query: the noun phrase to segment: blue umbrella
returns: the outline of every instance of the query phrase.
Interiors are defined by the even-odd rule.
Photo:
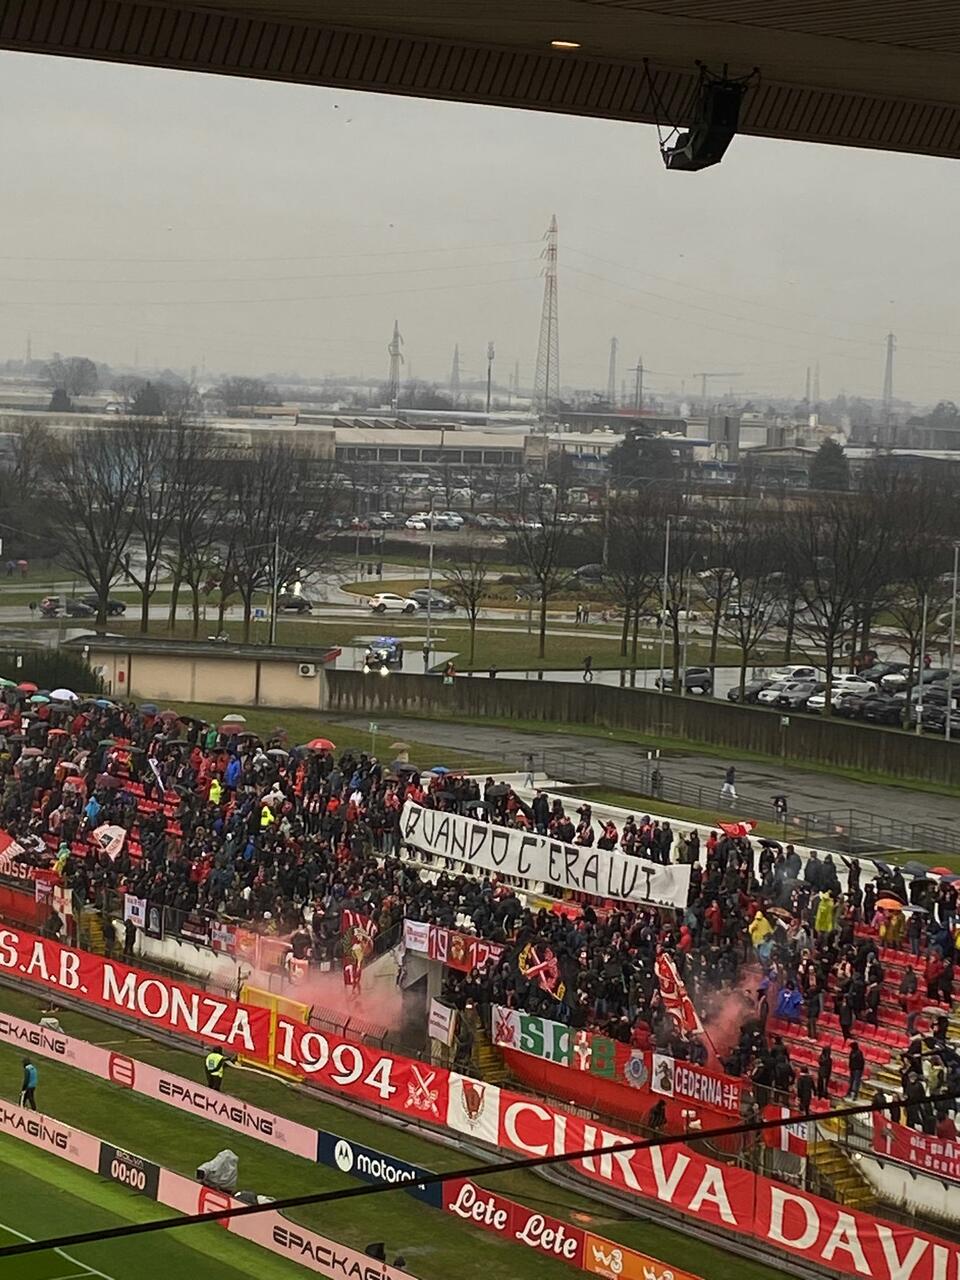
[[[159,710],[156,704],[149,703],[141,704],[141,712],[148,715],[157,715]]]
[[[439,775],[445,775],[451,771],[446,767],[441,765],[437,765],[432,767],[430,771],[431,773]]]
[[[104,709],[112,707],[114,705],[109,699],[102,698],[95,701],[96,706]]]

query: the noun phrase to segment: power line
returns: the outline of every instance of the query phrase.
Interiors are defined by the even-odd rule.
[[[735,1123],[710,1129],[621,1142],[553,1155],[526,1157],[490,1164],[471,1165],[459,1170],[429,1174],[417,1178],[417,1186],[494,1176],[518,1171],[562,1165],[610,1154],[619,1154],[775,1130],[799,1122],[817,1122],[879,1112],[902,1104],[897,1098],[878,1108],[872,1103],[833,1109],[815,1114],[792,1114],[774,1119]],[[273,1200],[266,1203],[167,1218],[9,1245],[0,1248],[0,1258],[63,1248],[242,1217],[393,1192],[409,1187],[409,1183],[376,1183]],[[927,1096],[926,1102],[955,1101],[958,1095],[953,1092]]]
[[[320,254],[269,256],[189,257],[120,257],[113,255],[98,257],[86,257],[39,255],[0,255],[1,261],[84,263],[118,263],[175,264],[263,262],[284,262],[317,261],[327,258],[337,260],[347,257],[369,257],[415,255],[434,253],[456,252],[475,249],[537,245],[541,243],[540,238],[531,240],[488,242],[451,246],[436,246],[428,248],[366,251],[362,250],[354,251],[338,250]]]

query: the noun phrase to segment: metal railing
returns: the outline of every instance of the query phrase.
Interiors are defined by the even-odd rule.
[[[779,839],[856,856],[865,856],[888,851],[924,851],[947,854],[960,854],[960,829],[931,824],[910,823],[854,807],[810,812],[789,812],[784,819],[777,814],[772,795],[756,796],[738,790],[737,811],[731,818],[747,815],[776,828]],[[600,762],[570,753],[540,753],[537,758],[538,768],[557,781],[622,791],[655,804],[657,800],[715,814],[714,823],[725,816],[716,780],[703,784],[669,778],[669,760],[652,760],[639,763]]]

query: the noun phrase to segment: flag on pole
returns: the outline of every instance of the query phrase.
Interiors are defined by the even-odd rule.
[[[671,956],[664,951],[657,956],[655,967],[664,1009],[673,1020],[679,1031],[706,1034],[703,1025]]]
[[[378,930],[372,918],[360,912],[344,909],[341,914],[341,946],[344,984],[348,986],[359,987],[361,982],[362,967],[367,958],[372,954]]]
[[[810,1140],[810,1121],[794,1116],[793,1122],[763,1131],[763,1139],[766,1146],[784,1151],[797,1156],[806,1157],[808,1153],[808,1144]],[[787,1106],[769,1105],[763,1108],[762,1117],[765,1121],[782,1119],[787,1120],[794,1114]]]

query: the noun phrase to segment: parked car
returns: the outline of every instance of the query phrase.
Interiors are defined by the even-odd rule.
[[[436,611],[456,611],[457,603],[450,597],[436,591],[421,588],[410,592],[409,598],[415,601],[421,609],[430,608],[431,612]]]
[[[713,671],[707,667],[689,667],[680,675],[687,691],[706,694],[712,693],[714,680]],[[658,676],[655,683],[658,688],[672,689],[673,681],[671,676],[665,674],[662,679]]]
[[[125,614],[127,606],[125,602],[114,598],[108,598],[107,602],[106,611],[108,616],[120,616]],[[80,598],[82,603],[91,607],[96,611],[98,606],[97,596],[91,593]]]
[[[834,676],[832,688],[836,694],[845,693],[858,694],[862,696],[869,696],[879,691],[877,683],[854,673],[843,673]]]
[[[817,680],[818,676],[817,668],[807,665],[787,665],[768,673],[768,677],[773,681]]]
[[[776,705],[786,709],[801,710],[805,708],[810,697],[824,689],[823,683],[818,681],[795,681],[789,683],[776,699]]]
[[[92,605],[85,603],[83,600],[70,598],[65,601],[64,609],[67,616],[71,617],[88,618],[97,616],[97,609]]]
[[[945,735],[948,716],[946,705],[935,705],[929,706],[925,704],[922,711],[921,720],[921,726],[926,731]],[[949,713],[951,739],[955,736],[960,737],[960,712],[954,710]],[[915,708],[910,723],[916,724]]]
[[[742,701],[746,704],[755,704],[758,700],[759,694],[773,684],[772,680],[764,678],[751,680],[745,683]],[[739,685],[727,691],[727,699],[732,702],[740,702],[741,698]]]
[[[771,681],[766,688],[759,692],[757,699],[758,703],[764,705],[772,705],[776,703],[777,699],[786,689],[793,682],[786,679],[777,680]]]
[[[900,725],[902,721],[904,703],[900,700],[881,693],[863,699],[861,713],[864,720],[876,723]]]
[[[898,672],[894,672],[883,676],[880,682],[883,689],[893,692],[914,687],[918,682],[918,673],[905,667]],[[949,674],[948,669],[931,667],[923,670],[920,676],[920,680],[924,685],[946,680]]]
[[[409,597],[397,595],[392,593],[379,593],[369,600],[369,607],[373,612],[382,613],[389,611],[397,611],[405,613],[414,613],[418,610],[419,606],[416,600]]]
[[[599,582],[603,580],[604,574],[604,569],[602,564],[596,563],[582,565],[574,571],[573,576],[582,582]]]
[[[429,517],[411,516],[405,521],[404,528],[415,531],[425,531],[428,527],[428,521]]]
[[[867,699],[866,695],[848,692],[834,693],[831,702],[831,714],[842,718],[857,719],[862,717],[863,707]],[[812,698],[807,705],[807,709],[821,714],[825,706],[825,693],[821,693],[817,698],[815,704],[811,706]]]
[[[306,614],[311,612],[312,606],[311,602],[303,596],[290,592],[283,592],[278,595],[277,602],[278,611]]]

